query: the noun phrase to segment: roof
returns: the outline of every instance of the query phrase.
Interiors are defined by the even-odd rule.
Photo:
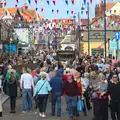
[[[108,11],[112,9],[117,2],[107,2],[106,5],[106,10]]]
[[[0,8],[0,17],[4,15],[3,14],[5,11],[8,12],[10,13],[8,14],[15,15],[18,9],[22,17],[23,16],[25,20],[25,21],[30,22],[36,19],[36,21],[40,21],[44,19],[35,11],[37,10],[31,9],[24,10],[23,6],[22,8]]]
[[[73,24],[73,20],[71,19],[53,19],[52,21],[57,23],[60,24],[65,25],[69,25]]]

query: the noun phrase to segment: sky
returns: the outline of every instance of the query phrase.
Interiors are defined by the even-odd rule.
[[[28,3],[28,0],[17,0],[20,2],[17,4],[16,0],[6,0],[7,5],[5,6],[8,8],[10,8],[15,7],[16,3],[18,7],[22,7],[26,1],[28,4],[30,9],[34,9],[38,8],[37,12],[39,12],[39,14],[43,17],[47,19],[52,19],[67,18],[71,18],[75,15],[71,14],[71,10],[72,12],[73,10],[77,17],[78,12],[80,12],[80,18],[85,18],[87,17],[86,13],[87,9],[87,5],[83,5],[83,1],[85,0],[74,0],[75,2],[74,6],[73,4],[72,6],[71,0],[68,0],[68,5],[66,5],[65,0],[56,0],[56,5],[53,4],[52,0],[49,0],[50,1],[50,5],[48,5],[46,1],[48,0],[36,0],[39,2],[38,3],[36,6],[35,1],[35,0],[31,0],[31,4]],[[95,14],[95,5],[99,3],[102,0],[93,0],[92,4],[90,4],[90,18],[93,18]],[[81,15],[81,9],[82,5],[85,9]],[[108,1],[120,1],[118,0],[105,0]],[[41,11],[41,7],[42,8],[44,9],[42,13]],[[52,10],[53,8],[54,12],[52,14]],[[58,14],[57,15],[57,10],[59,10]],[[69,14],[67,14],[67,11],[69,11]],[[86,0],[87,2],[91,0]],[[43,1],[42,3],[39,1]],[[80,1],[79,3],[77,2]]]

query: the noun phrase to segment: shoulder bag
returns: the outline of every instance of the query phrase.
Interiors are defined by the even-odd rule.
[[[38,97],[38,94],[46,82],[47,81],[45,81],[37,92],[34,98],[35,99],[39,98]]]

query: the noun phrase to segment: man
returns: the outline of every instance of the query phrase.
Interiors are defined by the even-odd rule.
[[[52,86],[52,111],[51,115],[54,116],[55,116],[55,112],[56,104],[57,102],[57,116],[60,117],[61,115],[61,98],[63,85],[62,76],[61,78],[58,72],[55,72],[55,77],[52,78],[50,82],[51,88]]]
[[[23,109],[23,113],[24,113],[28,112],[32,110],[32,91],[34,88],[34,81],[32,76],[29,72],[29,69],[28,68],[24,68],[23,73],[21,76],[20,83],[22,91],[22,95]]]

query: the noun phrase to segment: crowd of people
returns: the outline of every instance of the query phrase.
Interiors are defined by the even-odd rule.
[[[112,120],[120,120],[120,95],[119,97],[120,89],[120,62],[114,58],[110,58],[104,59],[101,55],[97,54],[93,57],[86,54],[81,54],[80,58],[76,57],[75,61],[70,61],[64,62],[56,60],[56,54],[51,54],[44,52],[40,52],[33,55],[35,56],[25,58],[31,58],[32,63],[39,63],[37,69],[33,70],[28,67],[23,67],[21,75],[15,70],[11,67],[14,63],[7,65],[7,71],[2,73],[4,74],[2,78],[3,80],[4,92],[10,96],[10,101],[11,109],[10,113],[15,113],[18,87],[21,89],[22,101],[22,112],[24,113],[32,111],[33,106],[32,105],[34,99],[35,101],[35,112],[37,113],[39,109],[39,116],[43,118],[46,117],[47,102],[49,97],[51,104],[51,115],[61,117],[62,107],[62,101],[65,97],[66,105],[66,109],[68,114],[69,120],[77,120],[80,114],[77,108],[77,104],[79,100],[83,101],[83,106],[82,111],[84,114],[84,116],[87,116],[87,111],[93,109],[94,116],[92,120],[108,120],[108,111],[110,107],[110,111]],[[57,105],[57,110],[55,109]]]

